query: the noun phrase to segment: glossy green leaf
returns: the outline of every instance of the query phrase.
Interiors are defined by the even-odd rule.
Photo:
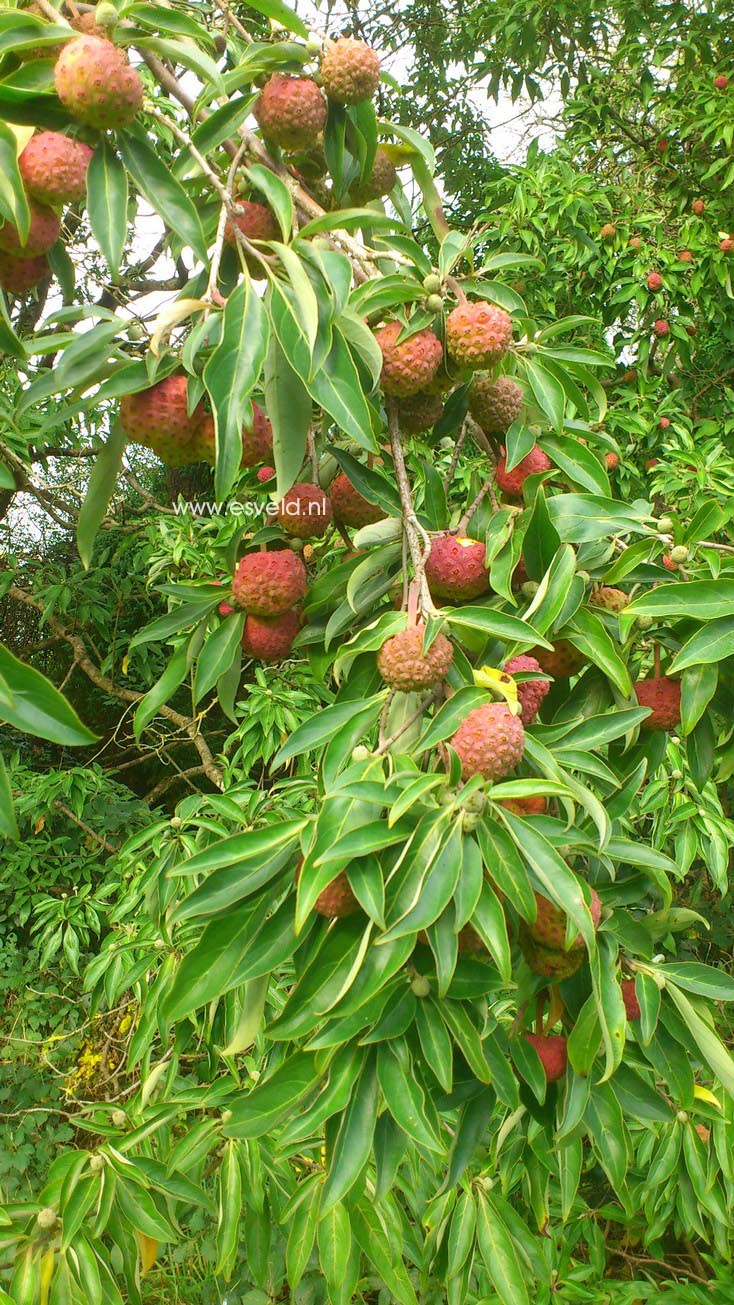
[[[128,187],[127,172],[108,139],[103,139],[96,148],[91,160],[87,174],[87,207],[92,232],[105,258],[112,278],[116,280],[127,236],[128,208]]]
[[[0,643],[0,674],[12,693],[13,702],[0,701],[0,718],[22,732],[68,747],[85,747],[95,742],[98,737],[83,725],[76,713],[63,696],[41,673],[17,659],[4,645]]]

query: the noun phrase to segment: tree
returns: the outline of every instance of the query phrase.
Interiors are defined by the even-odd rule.
[[[718,1003],[734,1000],[734,979],[699,958],[688,937],[704,892],[684,882],[701,865],[723,894],[733,833],[716,781],[726,782],[734,578],[726,532],[732,464],[718,437],[728,371],[728,234],[713,231],[728,179],[729,115],[701,18],[680,16],[681,51],[659,25],[642,57],[636,12],[593,15],[578,41],[559,22],[528,69],[528,31],[477,13],[488,58],[500,53],[516,91],[554,73],[565,89],[567,133],[551,154],[532,148],[523,167],[435,173],[434,148],[447,121],[421,124],[423,73],[388,121],[376,54],[363,40],[325,41],[283,6],[61,7],[43,1],[0,15],[3,180],[0,279],[5,289],[0,346],[13,407],[0,448],[7,521],[21,492],[77,543],[78,559],[45,540],[40,561],[7,549],[7,601],[55,645],[41,677],[42,648],[2,650],[2,720],[59,746],[118,736],[130,711],[137,759],[154,771],[147,818],[110,856],[103,938],[85,959],[89,1008],[123,1041],[125,1083],[73,1115],[88,1143],[58,1153],[35,1199],[8,1205],[2,1246],[10,1301],[144,1300],[171,1246],[208,1228],[206,1276],[250,1299],[528,1302],[563,1287],[567,1300],[586,1300],[584,1281],[620,1249],[599,1225],[621,1223],[654,1263],[681,1254],[683,1278],[723,1275],[730,1250],[734,1068]],[[614,29],[601,64],[588,64],[602,25]],[[3,832],[12,839],[10,762]],[[415,22],[418,62],[431,51]],[[477,36],[468,22],[454,53]]]

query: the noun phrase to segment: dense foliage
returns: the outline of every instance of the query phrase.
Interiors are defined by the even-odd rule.
[[[356,14],[343,43],[280,3],[88,6],[38,0],[0,12],[0,526],[1,916],[0,1301],[29,1302],[464,1302],[725,1300],[733,1288],[734,1114],[729,926],[734,620],[730,191],[732,123],[723,7],[654,6],[406,5],[399,15]],[[558,103],[555,143],[503,164],[478,98],[478,84],[504,99]]]

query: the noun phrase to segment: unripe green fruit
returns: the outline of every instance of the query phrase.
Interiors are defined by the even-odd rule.
[[[444,304],[441,296],[437,294],[433,294],[428,296],[426,303],[427,310],[433,313],[438,313],[443,311]]]
[[[525,581],[521,587],[521,592],[525,598],[533,598],[539,589],[539,583],[534,581]]]
[[[675,769],[671,771],[671,778],[675,780],[681,780],[683,777],[683,772],[679,769]]]
[[[485,793],[478,791],[471,794],[466,800],[464,804],[465,811],[475,813],[482,813],[486,804]]]
[[[414,995],[419,998],[425,998],[430,995],[431,990],[431,986],[428,980],[424,976],[418,975],[411,981],[411,990]]]
[[[39,1211],[36,1218],[37,1226],[43,1230],[49,1230],[54,1227],[57,1221],[57,1217],[56,1213],[52,1208],[46,1207]]]
[[[114,1126],[118,1128],[121,1128],[127,1124],[127,1118],[125,1112],[119,1109],[117,1109],[112,1112],[111,1121]]]
[[[480,814],[465,809],[462,815],[462,828],[465,833],[473,832],[478,826],[480,819]]]
[[[670,533],[674,528],[674,520],[669,516],[660,517],[657,523],[658,528],[661,533]]]
[[[677,545],[671,549],[670,554],[671,560],[676,563],[682,563],[688,560],[691,551],[684,545]]]
[[[454,445],[454,440],[447,436],[442,438],[439,442],[439,447],[443,449],[453,449]]]
[[[220,1118],[221,1123],[226,1126],[227,1123],[229,1123],[232,1117],[232,1112],[229,1108],[222,1111]]]
[[[94,11],[94,21],[101,27],[107,29],[111,29],[115,27],[119,21],[119,15],[117,10],[114,5],[105,0],[101,0],[97,5]]]
[[[676,1114],[676,1120],[681,1123],[684,1124],[688,1122],[688,1116],[687,1112],[683,1110],[679,1110]]]
[[[288,545],[291,551],[298,553],[303,551],[306,542],[302,539],[297,537],[292,537],[289,541]]]
[[[310,34],[307,39],[305,45],[306,51],[310,56],[314,56],[320,54],[323,47],[323,40],[316,34]]]
[[[648,630],[653,626],[654,622],[653,617],[646,615],[641,615],[635,618],[638,626],[641,630]]]
[[[138,322],[132,322],[128,329],[128,335],[130,340],[137,341],[141,341],[147,338],[147,334],[143,326]]]
[[[90,1171],[94,1173],[99,1172],[104,1168],[105,1162],[105,1157],[101,1154],[93,1154],[90,1158]]]
[[[591,582],[591,577],[589,573],[585,571],[581,570],[576,573],[578,577],[582,580],[585,585]]]
[[[427,294],[432,295],[440,293],[442,285],[442,280],[437,274],[432,273],[423,278],[423,287]]]
[[[360,762],[368,760],[372,755],[369,749],[364,745],[358,745],[352,750],[351,757],[352,762]]]

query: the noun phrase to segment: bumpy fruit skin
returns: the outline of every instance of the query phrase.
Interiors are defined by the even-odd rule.
[[[280,239],[280,228],[272,211],[265,205],[252,201],[238,200],[238,206],[244,211],[233,219],[228,219],[224,231],[224,239],[227,244],[237,247],[235,227],[239,229],[248,240],[267,241]],[[245,260],[248,268],[253,276],[261,279],[267,276],[264,267],[254,256],[246,253]]]
[[[647,286],[650,291],[657,292],[663,287],[663,278],[659,273],[655,272],[648,273],[647,282]]]
[[[130,66],[124,53],[106,39],[88,35],[78,37],[66,44],[55,65],[54,76],[56,91],[63,105],[74,118],[100,130],[120,129],[132,122],[141,107],[143,99],[143,83],[137,71]]]
[[[516,816],[543,815],[547,810],[548,802],[544,796],[529,796],[527,797],[501,799],[499,804]]]
[[[682,263],[691,263],[693,258],[692,251],[685,249],[678,252],[677,257],[678,261]]]
[[[524,725],[528,726],[534,723],[544,699],[551,687],[550,682],[546,680],[531,680],[518,683],[517,688],[518,701],[521,708],[521,718]],[[503,667],[504,672],[511,674],[518,672],[541,672],[541,666],[535,657],[523,654],[510,659]]]
[[[267,663],[275,663],[285,660],[290,653],[301,623],[299,612],[287,611],[275,617],[264,618],[249,614],[246,619],[242,639],[242,647],[245,653],[252,658]]]
[[[18,161],[19,170],[27,193],[39,202],[50,205],[76,203],[86,196],[86,174],[94,151],[90,147],[56,132],[40,132],[33,137],[20,154]]]
[[[670,556],[666,554],[661,559],[663,567],[670,572],[675,572],[679,569],[678,565]]]
[[[520,949],[530,969],[536,974],[560,982],[576,973],[584,961],[584,949],[579,949],[568,952],[543,946],[535,941],[530,934],[525,924],[521,920],[518,938]]]
[[[719,75],[714,80],[714,85],[716,89],[721,90],[726,89],[729,84],[729,78],[725,75]]]
[[[660,418],[658,423],[659,429],[664,430],[669,428],[671,424],[670,419],[664,416]]]
[[[219,615],[223,617],[226,617],[233,614],[236,610],[230,603],[225,600],[219,603],[217,610]]]
[[[537,646],[531,650],[530,654],[538,661],[542,670],[556,679],[576,675],[586,663],[587,658],[572,645],[568,640],[561,639],[556,642],[552,650],[544,649]]]
[[[434,539],[424,571],[433,597],[446,599],[452,602],[463,602],[479,596],[489,591],[489,580],[485,565],[485,547],[481,542],[446,534]]]
[[[384,197],[392,190],[398,178],[397,171],[391,159],[383,150],[378,148],[376,153],[370,174],[360,183],[355,183],[351,189],[351,197],[359,204],[367,203]]]
[[[3,252],[0,256],[0,287],[11,294],[19,296],[23,295],[40,283],[50,272],[47,258],[43,255],[31,258],[17,258]]]
[[[307,574],[301,558],[290,549],[246,554],[240,561],[233,577],[232,587],[235,601],[251,615],[268,618],[278,616],[301,603],[306,594],[307,586]]]
[[[30,228],[25,244],[21,244],[18,230],[12,222],[6,221],[0,225],[0,251],[10,254],[16,257],[33,258],[48,253],[59,237],[61,224],[58,215],[50,208],[31,200],[29,204],[30,212]]]
[[[326,102],[319,88],[313,80],[275,73],[271,76],[263,88],[254,106],[253,113],[265,136],[276,145],[288,150],[305,149],[315,144],[324,126],[327,112]]]
[[[262,466],[257,473],[257,479],[260,483],[264,483],[273,478],[276,474],[275,469],[269,466]]]
[[[446,318],[446,342],[451,357],[461,366],[476,370],[491,367],[507,353],[512,340],[512,319],[505,310],[483,301],[460,303]]]
[[[519,384],[510,376],[502,376],[494,380],[487,376],[477,376],[472,383],[469,393],[469,411],[481,428],[487,434],[504,434],[521,415],[523,406],[523,391]]]
[[[426,653],[423,648],[424,629],[420,626],[401,631],[383,644],[377,655],[377,667],[384,681],[392,687],[402,692],[411,692],[428,688],[444,681],[453,660],[453,646],[445,636],[439,633]]]
[[[695,199],[692,204],[692,210],[695,215],[702,216],[705,211],[705,201],[702,199]]]
[[[339,104],[350,105],[371,99],[374,95],[380,80],[380,61],[376,52],[364,42],[346,37],[329,44],[322,58],[320,70],[322,84],[328,98]]]
[[[384,519],[386,514],[378,505],[371,503],[359,493],[345,474],[341,472],[329,485],[329,496],[335,521],[342,525],[357,529]]]
[[[601,239],[606,241],[614,238],[616,234],[616,225],[609,223],[602,225],[599,234]]]
[[[278,521],[282,528],[292,535],[302,539],[319,537],[324,535],[332,519],[333,513],[330,499],[319,486],[306,482],[294,484],[278,504]]]
[[[187,378],[185,374],[177,374],[168,377],[145,390],[122,398],[120,405],[120,418],[123,429],[128,439],[151,449],[169,466],[183,466],[201,460],[202,455],[195,438],[205,417],[203,404],[199,403],[190,416],[187,409]]]
[[[498,461],[495,474],[496,484],[502,492],[512,497],[521,497],[525,480],[531,475],[547,472],[552,466],[551,459],[536,445],[509,473],[506,469],[506,458],[504,454]]]
[[[424,329],[398,342],[398,338],[403,330],[402,324],[396,321],[387,324],[375,332],[375,338],[382,352],[383,362],[381,381],[384,392],[389,395],[404,397],[416,395],[432,380],[441,362],[443,350],[440,342],[432,331]]]
[[[535,942],[549,949],[560,951],[566,951],[565,941],[567,918],[566,914],[547,898],[535,892],[537,911],[535,923],[527,925],[528,932]],[[601,920],[602,904],[596,892],[592,888],[591,893],[590,912],[595,930]],[[583,937],[578,933],[573,941],[569,950],[576,951],[584,947]]]
[[[565,1037],[558,1035],[538,1035],[526,1033],[522,1036],[535,1049],[542,1063],[547,1083],[555,1082],[559,1080],[565,1075],[568,1062],[567,1047],[567,1041]]]
[[[476,954],[487,950],[481,938],[474,927],[468,922],[459,932],[457,936],[458,951],[459,955]]]
[[[519,717],[513,715],[504,703],[490,702],[471,711],[450,740],[450,744],[457,753],[461,761],[463,779],[468,779],[476,774],[493,781],[511,772],[519,763],[523,756],[525,740],[524,728]]]
[[[347,917],[355,913],[360,909],[359,903],[350,886],[346,873],[342,871],[321,893],[314,904],[314,911],[330,919]]]
[[[256,466],[272,455],[273,447],[273,435],[271,423],[257,403],[253,402],[250,423],[242,428],[242,458],[241,465],[247,468]]]
[[[623,591],[617,588],[606,586],[602,586],[591,595],[589,600],[590,604],[616,614],[622,611],[629,603],[629,596]]]
[[[611,471],[616,469],[619,464],[619,456],[615,451],[610,451],[605,454],[605,463],[607,470]]]
[[[629,247],[635,250],[639,250],[642,245],[642,241],[640,237],[635,236],[631,237],[628,243]]]
[[[420,393],[402,400],[399,406],[399,423],[402,431],[407,434],[419,434],[430,430],[440,418],[443,412],[443,404],[439,395],[424,393]]]
[[[635,981],[632,979],[625,979],[621,981],[621,988],[627,1019],[632,1021],[640,1018],[641,1010],[636,993]]]
[[[674,730],[680,724],[681,696],[681,681],[662,676],[654,676],[635,682],[634,689],[639,705],[651,708],[651,715],[641,722],[641,730]]]
[[[719,247],[721,252],[728,253],[732,252],[734,249],[734,239],[730,237],[725,237],[720,242]]]
[[[669,323],[664,319],[657,319],[653,325],[653,329],[656,335],[660,338],[666,337],[670,331]]]

